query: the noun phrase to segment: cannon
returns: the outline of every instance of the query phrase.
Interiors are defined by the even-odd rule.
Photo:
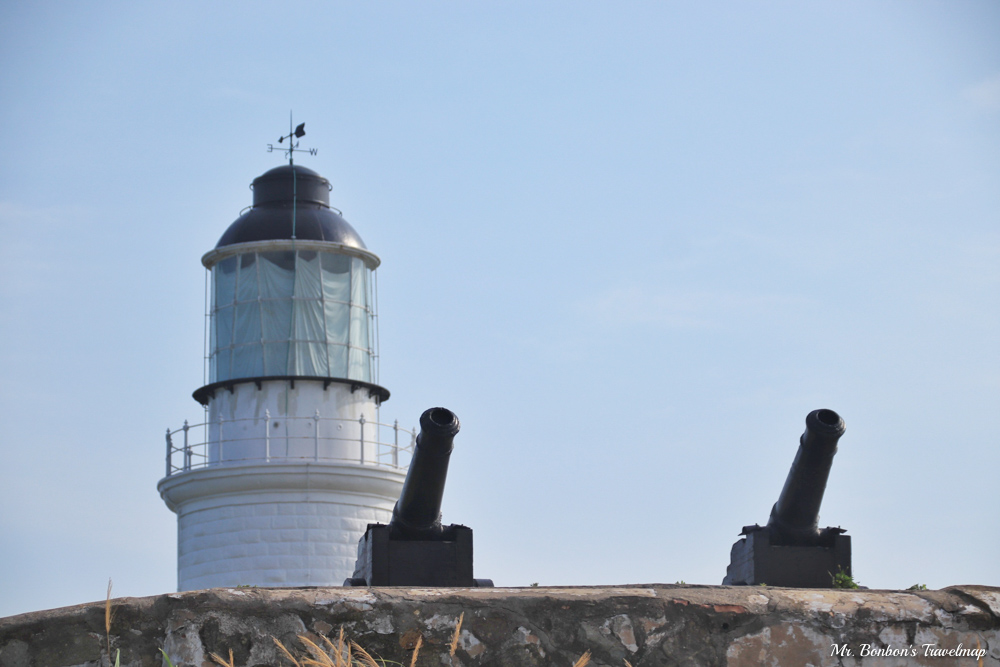
[[[368,524],[366,532],[359,542],[354,575],[344,581],[344,586],[416,586],[493,587],[492,580],[473,578],[473,530],[463,525],[442,525],[440,512],[453,441],[460,428],[458,417],[446,408],[437,407],[425,411],[420,418],[420,430],[400,496],[395,505],[389,524]]]
[[[741,535],[745,536],[734,544],[731,551],[731,559],[723,585],[754,585],[761,584],[792,587],[833,588],[833,576],[841,572],[851,576],[851,540],[840,527],[818,528],[819,512],[838,442],[845,431],[844,422],[836,412],[825,408],[809,413],[799,447],[778,500],[773,507],[767,525],[744,526]]]

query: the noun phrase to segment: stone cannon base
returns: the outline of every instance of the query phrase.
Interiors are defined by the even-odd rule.
[[[589,650],[591,666],[758,665],[929,665],[1000,665],[1000,587],[959,586],[933,591],[838,590],[650,584],[612,587],[441,589],[365,588],[215,589],[142,598],[112,599],[111,654],[120,651],[121,666],[163,666],[162,647],[176,666],[207,667],[214,652],[242,667],[292,665],[274,643],[278,638],[301,663],[309,656],[300,634],[323,646],[325,636],[337,643],[339,630],[377,659],[409,665],[418,642],[417,666],[526,666],[547,665],[571,667]],[[0,619],[0,667],[53,667],[107,665],[104,601]]]

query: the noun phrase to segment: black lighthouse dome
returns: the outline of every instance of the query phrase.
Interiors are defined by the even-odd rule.
[[[242,243],[290,239],[331,242],[363,250],[367,248],[357,232],[340,214],[329,207],[330,182],[312,170],[301,166],[285,165],[267,171],[253,181],[253,207],[228,227],[218,242],[216,248]]]

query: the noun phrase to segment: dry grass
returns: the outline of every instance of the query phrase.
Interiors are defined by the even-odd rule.
[[[339,630],[339,635],[336,647],[328,637],[322,636],[323,642],[328,646],[330,651],[335,657],[335,667],[343,667],[344,631],[342,625]]]
[[[299,640],[313,657],[304,659],[302,664],[317,667],[338,667],[334,661],[320,646],[304,635],[298,635]]]
[[[105,610],[106,647],[109,664],[111,664],[110,630],[114,614],[111,605],[112,579],[109,578],[106,601]],[[116,655],[114,665],[117,667],[120,655]]]
[[[296,667],[388,667],[392,665],[404,667],[401,663],[373,657],[369,652],[356,642],[345,637],[344,629],[341,625],[336,642],[325,636],[319,635],[322,646],[306,635],[298,635],[297,638],[308,655],[296,657],[278,638],[272,637],[274,643],[286,660]],[[454,657],[457,650],[464,618],[464,612],[458,617],[449,648],[449,657]],[[113,616],[110,603],[111,584],[109,580],[108,595],[105,611],[105,623],[109,654],[110,656],[110,626]],[[215,653],[210,654],[211,659],[222,667],[235,667],[233,650],[229,649],[228,661]],[[415,667],[423,644],[423,637],[418,635],[408,667]],[[585,667],[591,662],[592,652],[588,650],[574,662],[572,667]],[[173,666],[168,655],[160,649],[167,664]],[[628,660],[623,660],[624,667],[633,667]]]
[[[297,667],[387,667],[390,663],[402,667],[401,663],[394,662],[374,657],[359,644],[346,638],[342,626],[336,642],[323,635],[318,636],[323,646],[304,634],[296,637],[309,655],[296,657],[281,641],[274,637],[272,639],[285,658]],[[219,662],[226,667],[234,667],[223,662]],[[420,640],[416,649],[419,650]]]
[[[422,636],[418,636],[418,637],[410,663],[410,667],[415,667],[420,649],[422,645]]]
[[[297,667],[302,667],[298,661],[288,650],[277,638],[272,637],[274,642],[282,653]]]
[[[367,651],[355,642],[351,641],[350,643],[353,649],[356,650],[361,657],[356,661],[367,667],[380,667],[375,660]]]
[[[382,658],[375,658],[356,642],[345,638],[344,630],[341,626],[336,644],[326,636],[319,636],[327,648],[326,652],[315,641],[304,635],[299,635],[298,639],[312,657],[297,658],[276,638],[272,639],[288,660],[297,667],[387,667],[391,664],[403,667],[401,663],[386,660]],[[449,656],[454,656],[456,651],[464,616],[464,611],[458,619],[449,648]],[[423,644],[423,637],[418,635],[408,667],[415,667]],[[590,663],[592,655],[589,649],[574,662],[572,667],[585,667]],[[223,667],[236,667],[232,663],[232,653],[230,650],[230,661],[226,662],[213,653],[212,658]],[[624,667],[632,667],[628,660],[623,660]],[[346,648],[346,662],[343,656]]]
[[[235,667],[233,652],[231,648],[229,651],[229,658],[228,662],[214,652],[210,654],[210,657],[217,663],[223,667]]]
[[[386,660],[382,658],[375,658],[356,642],[345,638],[344,630],[341,626],[336,644],[326,636],[320,637],[327,650],[305,635],[299,635],[298,639],[312,657],[297,658],[276,638],[272,639],[288,660],[297,667],[386,667],[390,664],[403,666],[399,663]],[[456,652],[464,616],[464,611],[459,617],[449,647],[449,656],[453,657]],[[408,667],[415,667],[423,644],[423,637],[418,635]],[[585,667],[590,663],[592,655],[589,649],[574,662],[572,667]],[[214,653],[211,657],[223,667],[235,667],[232,663],[232,653],[230,650],[230,662],[225,662]],[[628,660],[623,660],[624,667],[632,667]],[[346,648],[346,662],[343,656]]]
[[[449,657],[454,657],[457,649],[462,624],[464,617],[464,612],[462,612],[459,617],[450,646],[449,653]]]

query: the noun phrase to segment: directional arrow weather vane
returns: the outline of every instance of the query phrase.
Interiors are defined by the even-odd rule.
[[[304,123],[300,124],[292,130],[293,123],[291,111],[290,113],[289,134],[279,138],[278,143],[281,144],[287,139],[289,143],[287,147],[274,147],[273,144],[268,144],[268,152],[272,152],[276,150],[284,150],[285,156],[289,158],[290,164],[294,165],[293,152],[307,152],[311,155],[316,155],[319,149],[311,148],[300,149],[297,139],[305,135]]]

